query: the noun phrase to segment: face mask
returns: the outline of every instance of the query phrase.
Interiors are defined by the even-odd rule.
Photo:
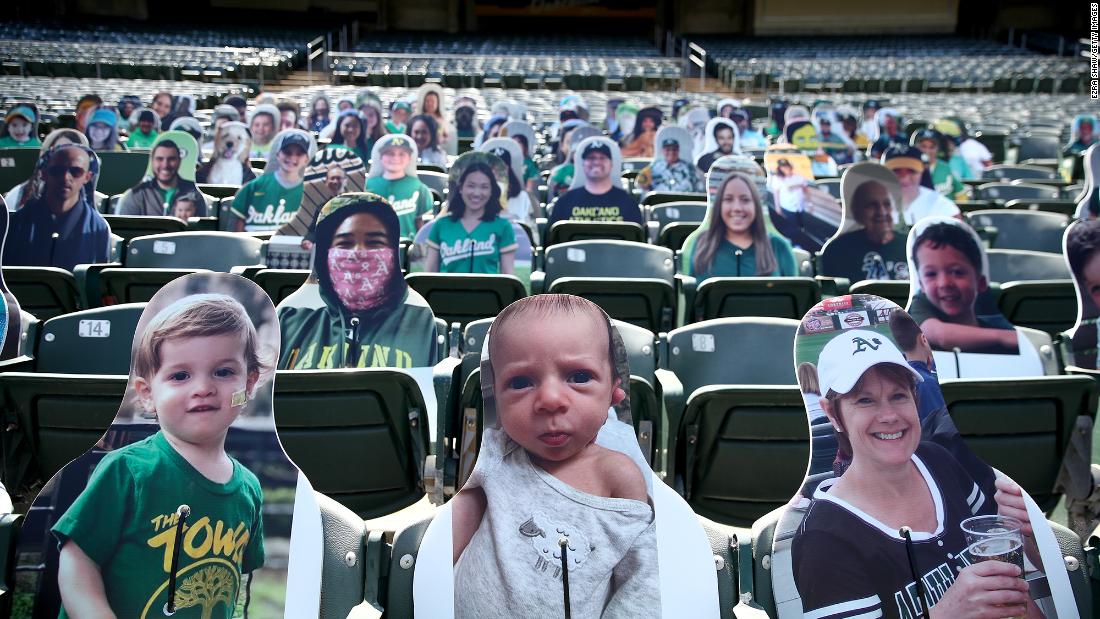
[[[353,312],[376,308],[383,300],[385,286],[393,273],[395,250],[388,248],[348,249],[330,248],[327,257],[330,278],[333,287],[342,304]]]

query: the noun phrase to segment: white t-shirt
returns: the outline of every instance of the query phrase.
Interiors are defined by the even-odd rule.
[[[959,145],[959,152],[965,160],[972,173],[972,177],[978,179],[982,178],[982,172],[985,168],[983,161],[992,161],[992,153],[980,142],[972,138],[967,139]]]
[[[906,206],[903,213],[904,223],[911,226],[923,219],[930,216],[937,216],[956,217],[961,211],[957,206],[937,191],[922,186],[916,199]],[[895,210],[895,220],[897,215]]]
[[[767,182],[767,188],[775,193],[778,205],[785,211],[794,213],[804,211],[805,207],[804,189],[807,183],[805,178],[797,174],[786,177],[777,175],[769,175]]]

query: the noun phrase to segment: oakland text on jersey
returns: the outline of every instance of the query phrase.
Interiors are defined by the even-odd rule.
[[[468,238],[457,240],[452,244],[444,242],[439,245],[442,265],[448,265],[455,261],[480,256],[491,256],[497,254],[497,234],[492,234],[488,240],[480,241]]]
[[[393,195],[388,196],[388,200],[391,204],[394,210],[399,216],[416,212],[419,199],[420,190],[416,190],[406,199],[398,199]]]
[[[623,218],[619,206],[598,206],[588,207],[579,206],[571,208],[571,219],[595,221],[621,221]]]
[[[250,205],[248,209],[247,220],[248,224],[253,225],[276,225],[288,223],[293,219],[297,211],[297,209],[287,211],[285,202],[281,200],[278,206],[270,204],[265,207],[263,211],[259,211],[254,207]]]
[[[320,357],[316,358],[319,345],[315,342],[310,344],[305,350],[299,349],[292,350],[285,365],[289,369],[299,370],[310,369],[333,369],[343,367],[343,357],[345,349],[343,345],[320,345]],[[372,367],[409,368],[413,367],[412,355],[407,351],[393,347],[376,344],[363,343],[360,349],[360,353],[354,367],[361,368]],[[312,361],[317,358],[316,366]]]

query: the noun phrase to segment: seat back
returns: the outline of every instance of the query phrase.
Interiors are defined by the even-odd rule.
[[[204,269],[124,268],[105,268],[99,274],[100,297],[112,302],[129,303],[141,303],[150,301],[157,292],[171,281],[190,274],[205,271]]]
[[[989,277],[991,282],[1004,283],[1015,281],[1038,280],[1067,280],[1071,278],[1071,274],[1063,256],[1047,252],[1006,249],[991,249],[986,252],[989,266]]]
[[[1039,211],[1008,209],[972,211],[966,217],[974,227],[996,227],[997,233],[990,247],[996,249],[1013,249],[1046,252],[1060,254],[1062,250],[1062,240],[1069,220],[1067,216]]]
[[[13,188],[29,179],[33,173],[39,157],[39,148],[2,148],[0,152],[0,192],[7,193]]]
[[[100,159],[100,173],[97,183],[97,190],[109,195],[121,194],[140,183],[145,175],[149,160],[149,152],[123,151],[115,152],[96,152]]]
[[[1010,282],[999,287],[998,306],[1001,313],[1014,325],[1036,329],[1055,335],[1070,328],[1075,324],[1077,315],[1077,298],[1072,280],[1052,280],[1048,281],[1022,281]]]
[[[649,220],[658,223],[658,230],[663,230],[667,225],[677,222],[683,222],[700,223],[704,221],[708,207],[705,202],[691,201],[679,201],[656,204],[650,208]]]
[[[204,269],[229,273],[233,267],[261,263],[262,240],[248,235],[222,232],[182,232],[170,234],[160,234],[137,237],[130,241],[123,263],[126,267]]]
[[[647,194],[641,199],[641,206],[652,206],[669,202],[695,201],[704,203],[708,202],[706,193],[680,192],[673,192],[655,191]]]
[[[140,216],[112,215],[108,214],[103,216],[110,226],[111,232],[120,236],[127,241],[136,237],[155,234],[182,232],[187,229],[187,223],[174,217],[164,216]]]
[[[903,308],[907,307],[910,291],[910,282],[899,280],[864,280],[852,284],[849,290],[850,294],[868,294],[878,296],[889,300]]]
[[[1048,186],[1029,184],[987,183],[980,185],[977,189],[979,199],[995,201],[1001,203],[1016,199],[1033,200],[1054,200],[1059,199],[1060,195],[1058,188]]]
[[[1052,490],[1079,414],[1095,419],[1097,406],[1096,383],[1086,376],[1044,376],[1033,378],[943,380],[941,387],[948,410],[960,433],[978,457],[1011,477],[1030,493],[1040,507],[1048,511],[1054,508],[1061,496]]]
[[[696,291],[694,320],[706,320],[725,317],[752,316],[786,318],[798,320],[820,300],[821,292],[819,283],[810,277],[726,277],[722,278],[710,278],[701,283]]]
[[[97,308],[70,313],[47,320],[40,326],[35,355],[37,372],[69,374],[102,374],[125,375],[130,373],[131,348],[139,319],[145,308],[145,303],[134,303]]]
[[[509,304],[527,295],[522,281],[513,275],[425,273],[421,272],[407,275],[406,280],[411,288],[424,297],[436,316],[443,319],[449,324],[457,322],[463,325],[471,321],[495,316]]]
[[[715,385],[700,389],[690,398],[673,446],[674,480],[684,489],[685,497],[696,513],[726,525],[748,527],[758,518],[789,501],[798,490],[806,473],[810,452],[810,441],[804,400],[798,386],[745,386]]]
[[[273,304],[277,305],[288,296],[298,290],[309,277],[310,270],[276,269],[261,269],[252,275],[251,279],[263,289],[272,300]]]
[[[19,492],[36,483],[44,483],[69,462],[84,453],[95,444],[111,424],[117,413],[129,378],[125,374],[117,376],[9,372],[0,374],[0,392],[3,396],[6,408],[19,425],[3,436],[4,454],[4,481],[10,490]]]
[[[37,267],[3,266],[3,279],[8,288],[17,299],[21,308],[41,320],[76,311],[81,306],[80,297],[73,274],[67,270],[54,267]]]
[[[598,239],[618,240],[639,243],[645,243],[645,231],[639,224],[632,222],[610,222],[596,221],[592,222],[582,221],[564,220],[556,222],[550,227],[544,245],[549,246],[572,241],[580,241]]]
[[[1030,160],[1059,160],[1061,156],[1061,144],[1058,136],[1042,135],[1033,135],[1018,139],[1017,156],[1017,161],[1025,164]]]
[[[280,439],[288,455],[308,477],[315,489],[332,497],[364,518],[382,516],[412,504],[424,496],[422,472],[429,445],[426,409],[417,381],[408,374],[395,370],[370,368],[361,369],[279,371],[275,380],[274,411]]]
[[[548,288],[557,278],[568,277],[650,278],[664,280],[671,285],[674,279],[673,251],[669,249],[635,242],[607,240],[593,240],[562,243],[546,249],[544,261],[545,281]]]
[[[794,369],[794,337],[799,323],[795,320],[779,318],[742,318],[712,319],[690,325],[668,332],[667,355],[663,349],[660,354],[661,366],[673,372],[682,383],[684,395],[689,396],[698,388],[709,385],[797,385]]]
[[[982,179],[987,179],[1005,182],[1024,179],[1048,179],[1052,180],[1056,178],[1056,174],[1054,170],[1046,166],[1018,165],[997,164],[983,170],[982,175]]]

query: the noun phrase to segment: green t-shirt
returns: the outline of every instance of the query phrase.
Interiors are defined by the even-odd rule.
[[[72,540],[100,568],[109,605],[117,617],[163,617],[175,540],[178,507],[184,503],[192,509],[183,529],[182,544],[177,570],[176,618],[232,618],[241,586],[241,576],[263,566],[265,558],[262,517],[262,492],[257,476],[233,459],[233,475],[225,485],[207,479],[171,447],[160,431],[152,436],[107,454],[94,470],[85,489],[52,529],[62,546]]]
[[[400,237],[414,238],[416,234],[416,220],[433,209],[433,197],[430,189],[416,177],[406,176],[396,180],[388,180],[381,175],[370,177],[366,183],[366,190],[379,195],[386,199],[393,207],[398,216],[400,224]]]
[[[532,159],[526,158],[524,161],[524,177],[523,179],[525,182],[539,177],[539,168]]]
[[[439,271],[443,273],[467,273],[500,274],[501,254],[515,251],[518,247],[512,223],[506,219],[499,216],[490,222],[482,221],[471,231],[467,231],[460,220],[454,220],[449,217],[440,217],[432,222],[428,243],[429,247],[440,250],[440,262]]]
[[[39,148],[42,144],[37,137],[31,136],[26,142],[18,142],[9,135],[7,136],[0,137],[0,148]]]
[[[363,161],[364,165],[370,160],[370,146],[368,146],[367,150],[364,152],[357,148],[344,144],[329,144],[325,149],[342,149],[349,150],[352,152]]]
[[[244,219],[246,231],[255,231],[274,230],[292,220],[300,205],[303,194],[303,183],[300,182],[288,189],[283,187],[276,178],[276,172],[271,172],[260,176],[247,183],[239,190],[230,209],[237,218]]]
[[[953,174],[949,164],[941,159],[937,161],[930,171],[933,185],[936,190],[950,199],[954,200],[955,195],[965,190],[963,183]]]
[[[551,186],[562,186],[567,190],[571,184],[575,173],[574,165],[571,163],[566,163],[558,166],[553,169],[550,176],[550,182]]]
[[[724,238],[715,254],[710,269],[701,273],[696,273],[694,266],[694,255],[698,247],[698,241],[694,244],[690,258],[685,265],[687,274],[695,276],[699,283],[713,277],[757,277],[755,244],[744,249],[737,246]],[[770,273],[758,276],[773,277],[789,277],[798,275],[797,266],[789,240],[769,232],[768,237],[777,262],[777,269]],[[737,256],[737,250],[741,250],[741,255]]]
[[[138,129],[130,133],[127,145],[129,148],[146,149],[151,149],[159,133],[155,130],[148,133],[145,133]]]

